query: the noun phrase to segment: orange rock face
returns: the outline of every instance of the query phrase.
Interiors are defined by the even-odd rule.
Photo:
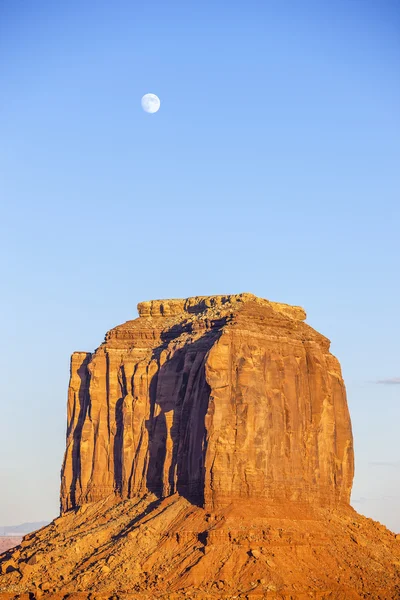
[[[146,302],[138,305],[140,317],[108,332],[104,343],[92,354],[79,352],[72,355],[68,410],[68,440],[62,475],[61,503],[63,511],[113,495],[123,499],[150,492],[161,498],[177,492],[194,503],[211,510],[225,506],[238,499],[295,500],[321,505],[348,504],[353,476],[353,453],[351,427],[339,362],[329,353],[329,341],[303,322],[306,313],[300,308],[269,302],[247,294]]]
[[[207,599],[354,600],[365,598],[388,600],[400,599],[400,540],[383,526],[356,513],[349,505],[353,473],[353,451],[351,426],[339,363],[329,352],[329,340],[304,323],[305,314],[302,308],[270,302],[248,294],[144,302],[138,305],[139,318],[112,329],[95,353],[77,352],[72,357],[68,404],[67,446],[62,470],[61,516],[44,528],[25,537],[19,547],[0,555],[0,600],[84,600]]]

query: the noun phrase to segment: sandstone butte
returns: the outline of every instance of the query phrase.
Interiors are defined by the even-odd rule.
[[[400,599],[400,538],[377,522],[357,514],[349,505],[353,476],[353,440],[345,390],[339,363],[329,351],[330,341],[306,324],[304,309],[272,302],[247,294],[143,302],[138,305],[139,317],[111,330],[95,353],[77,352],[72,355],[68,405],[67,444],[61,478],[61,515],[45,528],[24,537],[22,544],[0,555],[0,594],[2,598],[75,600],[200,599],[387,599]]]

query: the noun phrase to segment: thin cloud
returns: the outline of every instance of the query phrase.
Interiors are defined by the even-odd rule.
[[[394,378],[389,378],[381,380],[376,381],[376,383],[386,385],[393,385],[400,384],[400,377],[396,377]]]
[[[356,503],[363,504],[368,501],[368,498],[364,497],[360,497],[352,499],[351,503]]]
[[[362,497],[364,496],[353,498],[351,500],[351,504],[364,504],[368,502],[387,501],[391,501],[396,500],[396,502],[399,498],[400,497],[393,495],[381,495],[383,496],[371,497]]]
[[[369,466],[374,467],[390,467],[399,468],[400,466],[400,461],[376,461],[372,462],[369,462]]]

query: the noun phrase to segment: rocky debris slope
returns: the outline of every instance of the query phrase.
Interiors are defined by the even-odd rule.
[[[62,472],[61,499],[62,515],[50,525],[26,537],[18,548],[0,556],[0,592],[9,599],[25,593],[27,600],[45,595],[60,600],[127,598],[277,598],[289,600],[379,598],[386,600],[400,598],[400,543],[395,535],[379,524],[357,514],[349,505],[353,473],[353,452],[351,426],[339,363],[329,352],[329,340],[304,323],[305,313],[301,308],[270,302],[248,294],[146,302],[139,304],[139,318],[112,329],[95,353],[75,353],[72,358],[68,406],[67,447]]]
[[[58,518],[49,526],[26,537],[17,551],[4,554],[1,562],[0,591],[9,592],[3,598],[10,599],[25,591],[31,592],[30,599],[48,595],[55,600],[75,600],[87,598],[100,600],[169,598],[177,600],[246,598],[257,600],[266,599],[305,600],[311,598],[322,600],[352,600],[363,598],[392,600],[400,598],[400,540],[383,526],[359,515],[349,507],[312,509],[309,505],[297,503],[266,505],[255,500],[243,501],[210,513],[176,494],[162,500],[151,494],[146,496],[117,503],[111,498],[85,505]]]

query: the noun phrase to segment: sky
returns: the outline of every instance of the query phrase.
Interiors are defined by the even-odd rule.
[[[356,466],[352,503],[357,510],[400,532],[400,390],[399,311],[400,279],[399,193],[400,185],[400,7],[395,0],[341,0],[329,2],[307,0],[189,1],[72,0],[68,2],[0,0],[0,218],[2,343],[0,347],[0,525],[51,519],[59,512],[59,477],[65,442],[67,392],[70,354],[76,350],[93,351],[111,327],[137,316],[136,303],[147,299],[247,292],[272,300],[304,306],[308,323],[332,340],[332,350],[342,364],[353,426]],[[160,112],[150,115],[141,110],[141,96],[153,92],[161,98]]]

